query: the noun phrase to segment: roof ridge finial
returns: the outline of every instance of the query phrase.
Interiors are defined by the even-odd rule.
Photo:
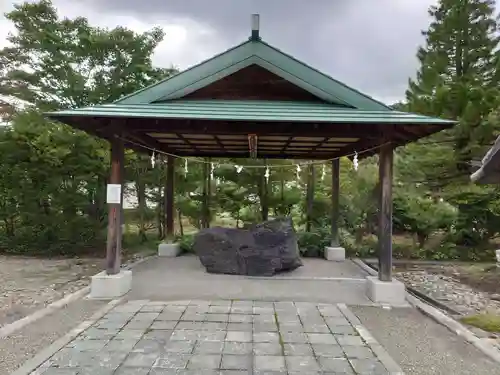
[[[250,40],[255,41],[257,41],[261,39],[259,34],[260,24],[260,15],[258,14],[252,14],[251,23],[252,29],[251,36]]]

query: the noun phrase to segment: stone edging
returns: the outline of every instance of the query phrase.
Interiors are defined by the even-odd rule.
[[[279,276],[275,277],[263,276],[244,276],[244,279],[251,280],[267,280],[278,281],[282,280],[287,281],[293,280],[312,281],[329,281],[348,282],[365,283],[367,279],[361,278],[357,278],[335,277],[319,277],[297,276]]]
[[[10,375],[28,375],[35,370],[59,350],[70,342],[100,319],[107,313],[124,300],[124,296],[123,298],[113,300],[95,313],[87,320],[78,325],[75,329],[72,330],[62,337],[58,339],[46,348],[27,361]]]
[[[500,351],[495,348],[488,342],[484,339],[479,338],[460,323],[447,315],[438,309],[419,299],[406,292],[406,298],[409,303],[423,314],[444,326],[449,330],[459,336],[463,337],[465,341],[473,345],[490,358],[500,364]],[[368,273],[372,275],[375,275],[379,274],[360,259],[354,259],[352,261]]]
[[[449,330],[459,336],[463,337],[465,341],[473,345],[482,352],[498,363],[500,363],[500,351],[495,348],[488,342],[484,339],[481,339],[476,336],[459,322],[453,319],[434,307],[422,301],[417,298],[407,294],[407,301],[425,315],[431,318],[440,324],[444,326]]]
[[[90,292],[90,286],[86,286],[50,304],[43,308],[38,310],[31,314],[4,326],[0,330],[0,339],[10,335],[28,325],[56,311],[81,298],[82,298]],[[148,259],[157,255],[151,255],[138,260],[123,267],[123,269],[130,269],[142,263]]]
[[[376,356],[388,371],[390,375],[405,375],[401,368],[378,342],[369,332],[362,324],[360,320],[352,313],[344,303],[340,303],[336,305],[342,313],[374,353]]]
[[[371,276],[377,276],[378,274],[378,272],[373,269],[369,266],[362,260],[358,258],[353,258],[352,261],[355,264],[366,272]]]
[[[85,295],[90,291],[90,287],[87,286],[58,300],[50,304],[44,308],[38,310],[31,314],[4,326],[0,330],[0,338],[3,338],[28,325],[48,315],[81,298]]]

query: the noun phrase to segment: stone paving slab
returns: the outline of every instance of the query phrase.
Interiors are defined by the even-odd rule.
[[[303,302],[271,302],[216,300],[193,300],[172,302],[130,301],[116,307],[56,353],[30,375],[160,375],[217,374],[221,375],[310,374],[379,375],[396,373],[393,366],[384,365],[385,352],[380,356],[380,350],[372,350],[377,343],[352,315],[345,305],[318,304]]]

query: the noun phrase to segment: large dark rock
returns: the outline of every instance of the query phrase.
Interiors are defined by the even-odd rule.
[[[296,269],[302,265],[295,233],[291,219],[286,218],[264,222],[246,229],[226,228],[218,227],[203,229],[194,238],[194,249],[201,262],[206,268],[206,272],[258,276],[271,276],[278,272]]]

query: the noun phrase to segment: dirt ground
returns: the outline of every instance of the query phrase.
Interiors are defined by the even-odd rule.
[[[92,258],[84,259],[46,259],[4,256],[0,256],[0,327],[19,319],[89,284],[90,277],[103,269],[103,259]]]

